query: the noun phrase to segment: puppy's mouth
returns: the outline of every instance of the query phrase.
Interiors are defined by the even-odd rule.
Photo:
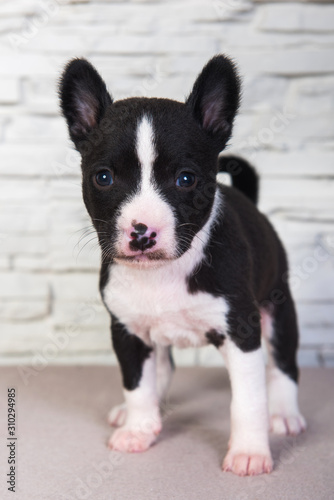
[[[163,264],[175,259],[169,256],[163,251],[156,251],[154,252],[142,252],[131,256],[123,254],[120,254],[114,257],[115,262],[131,266],[146,267],[157,267],[163,265]]]

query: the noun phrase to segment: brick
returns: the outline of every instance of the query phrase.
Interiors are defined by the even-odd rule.
[[[8,234],[6,238],[3,239],[0,249],[0,254],[9,255],[28,255],[45,256],[49,249],[47,240],[46,236],[34,236],[30,235],[28,236]]]
[[[117,3],[113,4],[105,1],[103,7],[97,9],[93,4],[85,6],[68,6],[61,9],[54,21],[56,23],[63,23],[75,17],[78,23],[86,23],[93,22],[104,25],[106,19],[112,19],[117,26],[121,23],[125,23],[130,19],[138,20],[138,24],[141,18],[152,19],[159,27],[159,20],[164,19],[168,19],[172,22],[182,21],[183,25],[193,23],[212,22],[210,23],[218,22],[223,19],[238,19],[238,15],[252,11],[253,6],[251,2],[231,2],[226,9],[226,2],[218,0],[208,4],[202,0],[182,2],[178,2],[174,0],[167,4],[163,2],[155,3],[131,2]]]
[[[289,150],[302,149],[306,143],[317,140],[322,141],[326,138],[332,140],[334,137],[334,128],[332,118],[330,114],[312,117],[312,119],[308,119],[289,110],[284,112],[282,118],[282,110],[278,110],[269,115],[265,114],[256,116],[252,123],[247,124],[246,115],[241,116],[236,120],[236,124],[233,142],[233,147],[241,151],[248,156],[250,160],[255,158],[257,151],[265,149],[270,150],[279,150],[283,152]],[[241,128],[239,124],[246,124],[248,127]]]
[[[36,300],[42,299],[47,300],[49,296],[49,287],[47,277],[34,274],[24,273],[4,272],[1,277],[0,284],[0,297],[6,300],[17,300],[19,299]]]
[[[14,104],[18,102],[20,98],[19,81],[13,78],[2,78],[0,81],[0,104]]]
[[[9,212],[0,214],[0,227],[4,227],[10,233],[18,233],[21,235],[31,235],[31,233],[44,233],[50,228],[50,220],[48,210],[46,206],[44,206],[42,211],[40,204],[36,207],[17,207]]]
[[[305,328],[307,327],[309,329],[321,327],[329,330],[333,338],[333,344],[334,342],[334,336],[333,327],[334,325],[333,308],[332,304],[312,304],[300,302],[297,306],[298,317],[301,325]]]
[[[157,68],[156,72],[148,72],[146,76],[144,77],[134,79],[124,78],[117,79],[112,86],[112,92],[115,99],[117,100],[129,97],[160,97],[171,98],[179,101],[184,102],[186,93],[189,93],[195,79],[186,75],[179,77],[167,76],[162,69]]]
[[[74,323],[85,329],[105,331],[110,336],[110,316],[101,301],[97,296],[95,300],[84,302],[80,302],[59,300],[55,301],[52,313],[52,323],[56,329],[64,328],[67,323]]]
[[[334,111],[334,77],[324,77],[320,78],[311,78],[299,79],[291,83],[291,84],[286,101],[287,106],[296,113],[306,116],[319,115],[331,113],[332,115]]]
[[[4,322],[2,323],[0,339],[0,352],[7,355],[13,353],[23,354],[33,350],[44,337],[44,341],[47,334],[51,330],[46,320],[43,320],[25,322]]]
[[[65,179],[59,178],[57,179],[51,179],[49,182],[49,187],[50,197],[55,200],[55,199],[78,200],[82,198],[82,192],[81,183],[79,179]]]
[[[276,108],[282,109],[284,105],[289,86],[289,80],[285,78],[262,75],[260,76],[247,76],[243,80],[242,85],[243,93],[242,91],[241,113],[244,112],[254,111],[259,112],[270,111]]]
[[[333,259],[331,258],[324,262],[314,263],[314,259],[313,252],[305,252],[305,250],[299,250],[295,249],[294,253],[290,255],[290,281],[293,295],[297,302],[308,302],[321,304],[323,302],[328,302],[332,301],[334,290],[334,286],[332,278],[333,268]]]
[[[245,42],[245,27],[240,23],[226,23],[223,30],[217,37],[220,42],[220,52],[230,51],[233,56],[233,51],[236,49],[242,50],[245,46],[251,49],[257,49],[270,48],[273,50],[281,49],[285,47],[292,48],[299,48],[300,46],[313,45],[323,46],[333,44],[334,40],[334,29],[332,33],[298,33],[279,31],[259,31],[252,25],[247,27],[247,42]]]
[[[0,200],[4,203],[6,203],[6,209],[9,210],[10,205],[14,208],[14,212],[18,208],[23,206],[24,207],[28,205],[34,205],[38,204],[39,200],[45,196],[47,183],[43,180],[35,179],[25,179],[24,183],[19,181],[12,176],[11,178],[2,178],[0,184]],[[13,208],[10,208],[11,212]]]
[[[81,230],[82,225],[78,227],[76,224],[72,225],[72,231],[68,222],[64,231],[62,223],[56,226],[56,231],[53,231],[48,240],[51,249],[50,254],[51,269],[58,271],[67,271],[76,270],[76,272],[84,270],[90,272],[99,270],[100,264],[100,249],[95,231],[90,227],[87,231]]]
[[[167,53],[193,53],[196,45],[196,53],[204,52],[210,54],[214,53],[216,50],[216,46],[214,40],[211,40],[206,37],[198,38],[200,37],[165,37],[161,36],[157,37],[147,36],[142,36],[138,37],[132,36],[118,36],[114,37],[106,37],[97,44],[96,49],[99,53],[127,54],[132,52],[133,54],[140,53],[144,54]]]
[[[57,148],[57,152],[48,155],[49,168],[48,170],[50,174],[59,178],[63,178],[68,176],[71,177],[81,178],[81,155],[70,146],[65,149],[63,148]]]
[[[2,2],[0,6],[0,13],[1,17],[11,16],[15,15],[24,16],[31,14],[34,12],[34,4],[31,2],[26,2],[23,0],[18,0],[15,2]]]
[[[0,270],[9,270],[11,266],[11,262],[9,257],[7,256],[0,256]],[[1,241],[1,235],[0,237],[0,243]]]
[[[300,334],[299,339],[301,347],[312,346],[316,343],[320,350],[323,345],[330,345],[330,344],[334,345],[333,325],[329,328],[324,328],[321,323],[317,323],[311,326],[300,326]],[[317,334],[316,342],[315,343],[314,333],[316,329]]]
[[[113,82],[115,82],[118,77],[147,77],[147,76],[157,64],[161,64],[160,59],[151,55],[136,54],[136,56],[126,55],[103,55],[94,53],[88,58],[91,62],[98,70],[102,74],[112,93],[113,87]]]
[[[70,334],[68,344],[63,348],[58,348],[56,359],[58,359],[69,354],[77,353],[81,355],[88,354],[92,355],[102,353],[108,355],[109,360],[115,364],[117,363],[115,357],[112,353],[110,334],[109,328],[96,329],[93,323],[88,330],[79,324],[74,335]],[[73,326],[69,324],[65,327],[54,331],[46,341],[47,345],[56,344],[57,340],[57,334],[60,331],[65,333]],[[45,347],[38,350],[47,357],[48,349]]]
[[[194,83],[194,78],[191,76],[184,75],[180,77],[168,77],[161,72],[161,77],[158,72],[158,74],[155,80],[155,77],[143,80],[143,88],[146,92],[149,97],[162,97],[174,99],[183,102],[185,101],[185,96],[190,92],[192,87]]]
[[[82,327],[78,327],[76,331],[71,331],[69,325],[63,328],[55,329],[46,321],[37,321],[31,320],[27,329],[27,323],[8,323],[4,325],[4,330],[5,334],[0,336],[0,352],[8,355],[15,354],[23,354],[30,355],[30,364],[37,360],[37,354],[39,359],[47,364],[53,364],[66,361],[66,356],[73,356],[73,354],[78,353],[78,360],[85,353],[104,353],[108,354],[110,361],[116,362],[115,356],[112,355],[111,347],[110,332],[104,329],[96,330],[92,329],[88,330]],[[16,341],[12,342],[15,337]]]
[[[270,207],[280,207],[283,205],[286,210],[289,207],[299,207],[302,209],[317,209],[326,208],[330,209],[334,208],[333,190],[334,186],[334,180],[318,179],[316,187],[313,179],[295,179],[291,178],[288,182],[285,180],[277,178],[278,179],[262,179],[261,186],[261,203],[266,202],[267,211],[270,203]],[[284,192],[284,200],[281,199]]]
[[[74,273],[70,274],[58,275],[54,274],[50,279],[55,300],[70,301],[76,302],[78,304],[89,304],[96,301],[99,296],[98,283],[98,276],[94,273]]]
[[[57,118],[34,116],[21,116],[19,117],[14,117],[6,128],[6,141],[11,142],[18,142],[22,143],[34,141],[39,143],[48,142],[53,143],[57,141],[64,143],[68,137],[66,126],[63,119],[57,117]]]
[[[54,78],[43,78],[30,78],[25,80],[23,84],[23,91],[25,102],[25,108],[29,113],[43,115],[43,114],[52,115],[58,115],[60,110],[59,103],[56,94],[57,83]]]
[[[294,114],[293,110],[289,109],[286,113],[286,122],[280,118],[279,112],[278,110],[276,124],[278,124],[282,131],[272,128],[274,135],[273,144],[276,140],[280,141],[282,137],[287,142],[291,141],[292,142],[300,140],[304,142],[309,138],[316,138],[318,137],[324,139],[325,137],[332,138],[334,137],[334,123],[330,112],[320,116],[317,115],[312,117],[312,119],[305,119],[305,117],[299,114]],[[272,116],[267,116],[259,117],[258,124],[258,134],[261,138],[261,128],[266,128],[271,126],[271,122]],[[284,129],[283,126],[287,125]]]
[[[334,32],[334,7],[331,5],[308,5],[295,3],[295,4],[290,3],[287,5],[273,4],[259,7],[257,15],[257,24],[260,29],[268,31],[274,31],[283,32],[287,31],[296,33],[305,31],[322,32]]]
[[[245,113],[237,115],[237,116],[234,122],[233,132],[233,136],[231,140],[231,144],[232,144],[234,148],[238,149],[242,146],[239,144],[244,142],[244,138],[248,138],[247,139],[246,143],[251,136],[256,136],[257,124],[257,117],[255,113]]]
[[[81,236],[85,234],[86,229],[92,229],[91,222],[81,198],[73,202],[70,200],[63,200],[60,202],[57,200],[50,203],[51,213],[52,228],[55,233],[58,233],[66,234],[67,241],[73,244],[77,244]],[[59,240],[57,234],[55,239],[51,243],[56,244]]]
[[[21,18],[17,17],[6,17],[2,15],[0,15],[0,31],[1,35],[5,34],[6,35],[11,32],[15,32],[21,29],[22,23],[22,22]]]
[[[5,53],[1,54],[0,77],[2,78],[5,76],[9,77],[32,76],[36,77],[40,75],[47,76],[53,75],[55,77],[59,76],[60,71],[63,66],[62,62],[44,55],[20,51],[12,46],[12,50]]]
[[[0,306],[0,319],[7,320],[21,321],[28,320],[34,320],[42,318],[47,316],[49,312],[49,301],[46,299],[42,301],[40,300],[2,300]]]
[[[52,144],[41,144],[36,141],[36,143],[24,144],[16,144],[14,149],[12,144],[0,144],[1,168],[0,175],[13,176],[13,175],[36,176],[48,177],[52,176],[57,177],[75,177],[77,178],[81,176],[80,161],[80,154],[69,145],[65,148],[66,140],[63,145],[55,146]]]
[[[38,51],[42,45],[44,53],[65,54],[70,57],[77,53],[81,54],[83,46],[87,52],[95,51],[97,40],[96,32],[92,31],[91,36],[82,36],[74,34],[73,30],[71,30],[71,34],[64,34],[60,36],[50,34],[49,30],[45,29],[36,34],[36,36],[27,41],[27,48],[30,51]],[[101,51],[99,47],[97,51]]]
[[[260,199],[259,206],[262,212],[268,215],[268,214],[277,213],[281,211],[297,212],[299,210],[307,214],[311,212],[316,213],[323,214],[327,213],[327,218],[331,221],[328,211],[334,211],[334,204],[331,199],[324,197],[323,200],[320,194],[318,199],[314,198],[308,202],[307,195],[300,196],[298,189],[295,193],[298,193],[298,196],[290,197],[283,201],[278,199],[275,195],[274,183],[271,191],[267,191],[263,185],[260,195]]]
[[[287,183],[289,178],[299,176],[306,177],[332,176],[333,172],[333,153],[315,150],[306,151],[296,151],[286,152],[262,151],[257,153],[254,158],[254,163],[261,177],[282,177]]]
[[[258,74],[266,74],[286,76],[303,76],[319,74],[326,74],[334,72],[334,66],[333,49],[327,47],[319,48],[289,49],[288,53],[286,49],[272,51],[265,49],[260,51],[236,50],[231,54],[238,64],[241,74],[252,74],[255,72]],[[178,70],[182,72],[182,64],[175,61],[175,65]]]
[[[51,269],[50,259],[49,255],[45,255],[41,256],[35,253],[33,255],[15,256],[13,258],[13,268],[17,271],[25,271],[29,272],[34,271],[50,271]]]
[[[316,210],[312,213],[312,209],[308,212],[301,208],[296,208],[294,212],[288,208],[281,208],[280,213],[277,209],[276,213],[269,212],[268,217],[284,243],[290,262],[297,266],[302,265],[304,258],[316,259],[319,265],[331,259],[333,261],[332,257],[334,246],[332,235],[328,232],[330,227],[330,222],[326,223],[326,219],[320,219],[320,214]],[[301,247],[305,253],[301,254]],[[307,259],[305,264],[307,267]]]
[[[72,250],[72,252],[68,252],[59,250],[53,250],[50,256],[50,267],[53,271],[70,272],[74,271],[78,272],[85,271],[90,273],[93,272],[98,273],[100,266],[101,259],[99,249],[95,247],[92,251],[89,247],[88,250],[80,251]]]

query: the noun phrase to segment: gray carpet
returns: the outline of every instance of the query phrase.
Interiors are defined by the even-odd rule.
[[[121,401],[121,387],[118,369],[109,367],[50,367],[29,378],[28,385],[24,384],[16,368],[0,368],[1,379],[0,434],[0,499],[14,498],[18,500],[72,500],[76,499],[117,500],[185,499],[190,500],[263,500],[329,500],[334,498],[334,427],[333,402],[334,370],[309,368],[302,371],[300,401],[301,408],[308,422],[308,431],[297,438],[270,437],[275,467],[271,475],[242,478],[221,471],[220,467],[227,445],[229,430],[229,411],[230,391],[226,370],[214,368],[179,368],[176,372],[170,394],[170,401],[165,408],[164,427],[156,445],[146,452],[130,455],[109,451],[105,445],[111,431],[106,422],[106,415],[111,406]],[[7,491],[6,476],[8,471],[6,442],[7,432],[6,401],[7,389],[10,385],[17,388],[17,490],[15,494]]]

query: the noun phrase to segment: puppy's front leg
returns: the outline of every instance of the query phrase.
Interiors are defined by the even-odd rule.
[[[109,446],[116,450],[130,452],[144,451],[152,445],[161,430],[161,423],[156,386],[155,352],[140,339],[127,331],[126,327],[120,323],[113,316],[112,321],[112,336],[114,349],[119,361],[122,373],[126,411],[124,424],[115,431],[109,441]]]
[[[249,352],[243,352],[232,339],[226,338],[223,346],[220,348],[225,358],[231,382],[232,393],[231,412],[231,434],[229,444],[229,449],[222,466],[224,471],[231,471],[239,475],[254,475],[271,472],[272,468],[272,461],[268,438],[268,415],[265,378],[265,366],[261,346]]]

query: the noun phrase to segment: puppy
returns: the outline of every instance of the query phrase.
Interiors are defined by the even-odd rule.
[[[235,66],[226,56],[218,55],[209,61],[198,77],[185,103],[155,98],[131,98],[114,102],[101,77],[90,63],[82,59],[73,59],[66,67],[60,82],[61,108],[68,125],[70,136],[82,157],[83,199],[97,232],[102,252],[100,288],[103,301],[111,316],[113,346],[122,371],[125,403],[113,409],[109,419],[111,424],[118,427],[108,442],[113,449],[127,452],[144,451],[154,443],[161,429],[159,403],[165,396],[173,369],[171,346],[183,347],[213,344],[225,358],[232,386],[231,433],[228,450],[222,468],[240,475],[252,475],[270,472],[273,468],[268,439],[268,429],[280,434],[297,434],[305,429],[305,421],[298,408],[297,397],[298,368],[296,362],[298,335],[295,309],[287,281],[288,266],[285,251],[271,224],[256,208],[257,176],[252,167],[242,159],[218,156],[230,138],[234,118],[239,105],[240,83]],[[215,179],[219,170],[231,172],[234,187],[219,185]],[[261,333],[268,345],[268,401],[264,359],[261,347]]]

